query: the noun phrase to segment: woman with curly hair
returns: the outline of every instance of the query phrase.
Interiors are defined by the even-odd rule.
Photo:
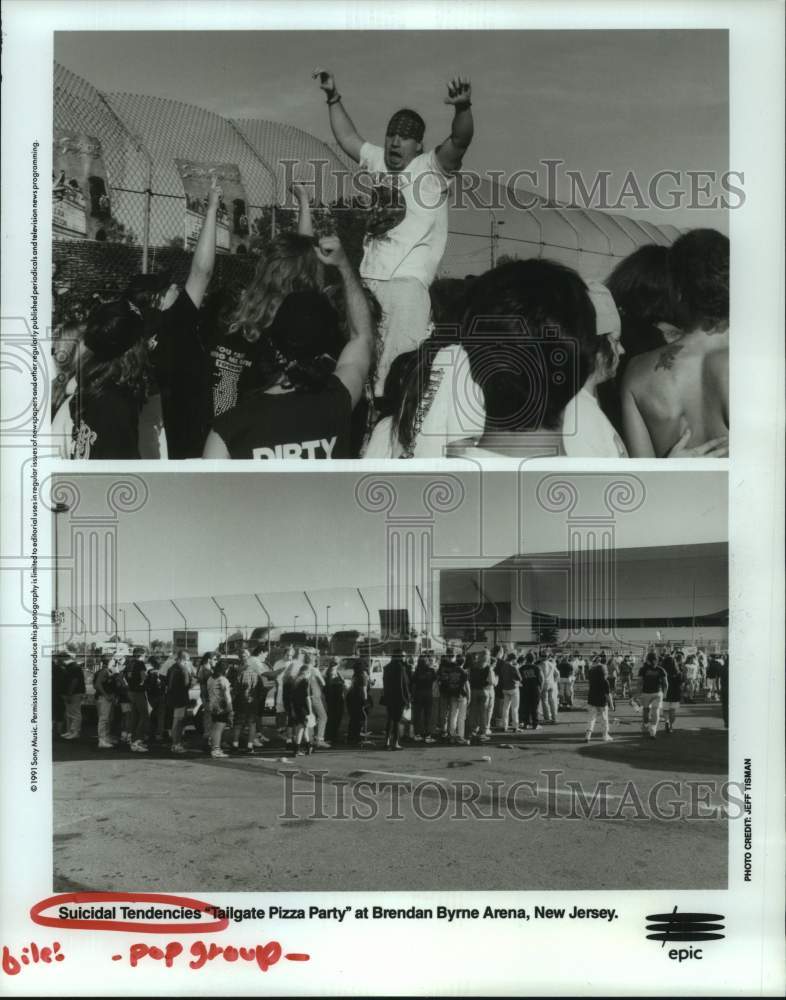
[[[306,188],[294,184],[292,189],[299,204],[298,231],[279,233],[259,261],[253,279],[234,304],[221,313],[214,335],[202,334],[209,357],[209,376],[212,389],[212,409],[215,418],[231,410],[243,395],[260,386],[274,353],[270,343],[270,331],[279,308],[286,297],[295,292],[320,290],[324,282],[323,264],[315,252],[311,215]]]
[[[75,459],[139,459],[139,419],[142,407],[148,396],[150,374],[145,340],[146,324],[141,314],[130,301],[124,299],[101,305],[93,310],[85,324],[65,331],[59,342],[64,353],[70,348],[70,357],[61,357],[61,370],[54,387],[52,432],[58,442],[60,457]]]
[[[370,307],[358,277],[335,235],[320,239],[317,254],[324,263],[337,267],[344,287],[350,337],[345,342],[339,327],[337,314],[324,294],[313,290],[290,293],[278,310],[269,332],[270,356],[259,368],[259,386],[230,411],[218,417],[207,440],[203,458],[280,459],[351,458],[351,416],[363,393],[373,357],[374,339]]]

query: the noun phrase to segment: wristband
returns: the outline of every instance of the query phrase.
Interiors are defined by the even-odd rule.
[[[455,104],[454,107],[457,112],[469,109],[472,105],[471,99],[467,101]]]
[[[327,103],[329,106],[337,103],[341,101],[341,96],[338,92],[333,92],[335,93],[327,98]]]

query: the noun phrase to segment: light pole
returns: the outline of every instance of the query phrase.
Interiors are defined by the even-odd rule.
[[[294,615],[293,624],[293,632],[297,632],[297,622],[299,618],[299,615]]]
[[[126,612],[122,607],[117,609],[122,617],[122,625],[123,641],[127,642],[126,614]]]
[[[268,663],[270,662],[271,644],[271,629],[272,627],[270,615],[266,608],[257,594],[253,594],[254,597],[266,616],[267,620],[267,637],[268,659]]]
[[[309,597],[308,593],[304,591],[304,596],[314,616],[315,631],[314,638],[318,654],[319,651],[318,640],[318,619],[316,610]]]
[[[184,646],[187,645],[188,637],[187,633],[188,629],[187,621],[185,617],[182,612],[173,600],[170,599],[170,603],[183,620],[184,632],[184,640],[185,638]],[[174,646],[174,641],[173,644],[173,653],[175,653]]]
[[[326,637],[328,645],[328,649],[329,651],[330,643],[329,617],[331,605],[327,604],[326,607]]]
[[[211,600],[219,611],[220,617],[220,622],[224,630],[224,654],[227,655],[228,651],[227,647],[228,641],[228,620],[224,610],[218,603],[215,597],[211,596]]]
[[[74,618],[80,623],[84,631],[83,648],[84,669],[86,672],[87,666],[87,628],[86,624],[79,614],[77,614],[73,608],[69,608],[72,616]]]
[[[132,602],[134,607],[140,615],[145,620],[147,625],[148,639],[148,654],[151,650],[152,640],[151,623],[149,619],[146,615],[141,609],[136,602]]]
[[[53,637],[55,649],[59,649],[60,630],[59,615],[59,576],[58,515],[67,513],[71,510],[66,503],[58,502],[52,508],[54,519],[54,563],[55,567],[54,580],[54,596]]]
[[[103,605],[99,605],[99,607],[112,622],[114,626],[116,639],[115,642],[115,652],[117,652],[118,632],[118,625],[116,620],[113,616]]]
[[[371,620],[370,611],[360,589],[361,588],[356,588],[357,592],[366,612],[367,620],[367,657],[371,659],[371,641],[370,637],[371,627]]]
[[[498,220],[494,211],[489,209],[491,219],[490,220],[490,263],[492,270],[495,266],[496,262],[496,250],[499,239],[499,228],[505,225],[504,220],[500,221]]]

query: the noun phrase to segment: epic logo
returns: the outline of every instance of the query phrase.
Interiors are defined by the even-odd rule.
[[[724,935],[720,931],[724,930],[723,915],[704,913],[678,913],[676,905],[671,913],[649,915],[646,919],[652,922],[646,925],[646,929],[655,933],[646,934],[648,939],[662,941],[662,947],[671,942],[693,942],[723,939]],[[668,959],[681,963],[686,961],[703,959],[703,949],[690,947],[669,949]]]

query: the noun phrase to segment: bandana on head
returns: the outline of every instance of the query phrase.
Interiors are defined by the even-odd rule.
[[[397,135],[403,139],[414,139],[418,142],[422,142],[425,131],[425,124],[422,118],[415,111],[405,108],[398,111],[391,117],[386,130],[386,136]]]

